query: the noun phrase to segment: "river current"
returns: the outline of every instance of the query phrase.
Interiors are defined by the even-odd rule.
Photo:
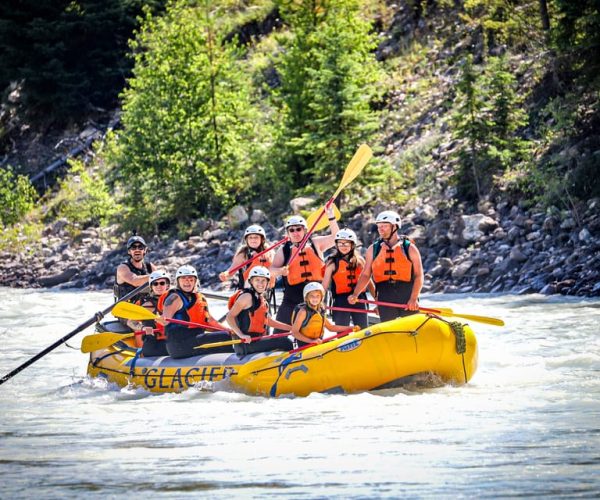
[[[92,328],[76,336],[0,386],[0,498],[116,498],[136,496],[183,498],[437,498],[560,497],[597,498],[600,494],[600,300],[542,296],[436,295],[423,297],[422,306],[452,307],[456,312],[499,317],[507,322],[504,328],[470,322],[479,341],[479,367],[470,383],[464,386],[414,387],[350,395],[314,395],[304,398],[263,398],[200,387],[178,394],[153,395],[140,390],[122,389],[86,377],[87,356],[78,351],[81,340]],[[109,293],[0,289],[0,377],[33,356],[106,307],[113,301]],[[218,317],[225,312],[225,303],[211,300],[211,311]]]

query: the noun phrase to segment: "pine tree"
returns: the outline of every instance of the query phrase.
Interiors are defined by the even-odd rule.
[[[250,83],[235,42],[225,42],[225,32],[218,24],[221,14],[214,2],[204,0],[196,7],[187,7],[188,2],[182,1],[172,5],[165,16],[158,18],[148,17],[133,47],[136,53],[134,75],[127,90],[123,94],[123,132],[118,138],[112,161],[120,166],[117,172],[126,188],[125,198],[134,211],[132,216],[142,220],[149,217],[163,222],[184,221],[209,213],[213,215],[232,205],[248,186],[248,170],[256,155],[257,143],[254,128],[260,129],[258,114],[252,105]]]

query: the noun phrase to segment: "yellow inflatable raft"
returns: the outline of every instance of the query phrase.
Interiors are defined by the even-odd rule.
[[[443,320],[436,316],[418,314],[378,324],[350,335],[299,351],[252,354],[241,359],[234,354],[209,354],[177,360],[168,357],[138,358],[135,349],[123,340],[109,347],[91,353],[87,373],[93,377],[103,377],[121,386],[131,385],[142,387],[153,392],[179,392],[204,381],[216,382],[227,379],[233,388],[251,394],[274,396],[291,394],[303,397],[313,392],[334,393],[349,393],[400,386],[416,374],[433,373],[445,382],[459,384],[468,382],[476,371],[478,356],[476,337],[468,325]]]

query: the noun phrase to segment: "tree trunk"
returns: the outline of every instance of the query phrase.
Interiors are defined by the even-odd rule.
[[[550,30],[550,21],[549,17],[548,10],[547,0],[539,0],[540,12],[541,19],[542,25],[543,30],[547,32],[548,31]]]

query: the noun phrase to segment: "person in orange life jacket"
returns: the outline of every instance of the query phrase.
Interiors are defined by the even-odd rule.
[[[219,274],[219,279],[224,282],[231,278],[230,270],[236,267],[249,259],[254,255],[266,249],[268,245],[265,230],[259,225],[250,225],[244,232],[244,242],[237,251],[233,258],[231,266],[225,271]],[[270,267],[272,263],[275,251],[271,250],[253,261],[243,268],[239,269],[237,273],[238,279],[237,285],[240,290],[246,288],[247,282],[251,269],[257,266]]]
[[[322,283],[325,290],[331,289],[334,307],[357,309],[356,313],[345,311],[332,311],[332,318],[334,323],[344,325],[349,324],[351,319],[353,324],[365,329],[368,325],[368,318],[365,312],[367,308],[366,304],[359,303],[352,305],[348,303],[348,296],[353,292],[365,263],[365,259],[357,251],[358,238],[353,230],[344,227],[335,235],[336,249],[332,256],[327,260],[324,278]],[[369,287],[372,294],[374,294],[374,288],[371,281]],[[366,299],[366,294],[362,293],[359,298]]]
[[[170,290],[159,303],[163,308],[163,316],[164,320],[174,319],[200,323],[215,327],[222,331],[212,331],[206,334],[204,328],[187,326],[167,321],[165,329],[166,335],[166,347],[170,356],[177,359],[196,355],[220,352],[232,352],[231,346],[224,346],[200,350],[194,349],[203,344],[230,340],[230,336],[225,327],[219,323],[210,315],[207,302],[203,295],[197,291],[198,281],[197,271],[191,266],[185,265],[179,268],[176,273],[176,288]]]
[[[406,305],[408,309],[378,306],[380,320],[385,321],[413,314],[419,310],[418,298],[423,285],[423,271],[420,253],[415,245],[405,236],[399,236],[398,231],[401,225],[400,215],[393,211],[382,211],[376,218],[377,228],[380,238],[367,249],[365,265],[353,293],[348,298],[349,303],[356,303],[359,295],[366,287],[372,276],[377,291],[377,300]]]
[[[148,281],[148,276],[157,269],[152,263],[144,261],[147,251],[147,246],[145,240],[139,236],[131,236],[127,243],[127,251],[129,258],[118,266],[116,270],[114,292],[116,301],[125,295]],[[138,297],[132,297],[131,302],[140,298]]]
[[[321,282],[324,275],[324,265],[322,253],[335,245],[334,236],[340,229],[335,218],[333,209],[329,208],[327,212],[331,234],[324,236],[310,237],[302,252],[288,265],[289,260],[308,231],[306,220],[300,216],[290,216],[284,224],[289,241],[279,248],[274,258],[271,272],[284,276],[284,290],[282,302],[277,312],[276,319],[283,323],[291,323],[291,318],[294,308],[304,300],[303,289],[308,282],[315,281]]]
[[[291,326],[272,319],[269,315],[268,304],[264,296],[268,289],[271,277],[269,270],[262,266],[255,266],[250,270],[248,278],[249,287],[239,291],[230,298],[232,304],[227,315],[226,320],[234,334],[245,343],[234,345],[234,350],[239,357],[252,353],[276,350],[282,350],[287,351],[293,348],[292,342],[286,337],[264,339],[250,343],[252,338],[266,336],[268,332],[268,326],[289,331]]]
[[[168,352],[166,348],[165,322],[161,317],[157,320],[146,320],[142,321],[130,320],[126,323],[129,327],[136,331],[135,340],[136,347],[142,347],[142,357],[168,356]],[[151,312],[158,315],[162,314],[162,305],[161,296],[165,298],[170,286],[170,279],[165,270],[157,270],[150,274],[149,279],[150,289],[150,293],[145,295],[135,302],[136,304],[146,308]]]
[[[342,325],[336,325],[332,323],[326,318],[324,305],[325,291],[321,283],[315,282],[310,282],[303,288],[304,296],[304,302],[296,306],[293,315],[292,334],[297,339],[298,348],[310,343],[321,344],[324,331],[324,327],[333,332],[340,332],[348,330],[351,327]],[[354,331],[360,330],[360,326],[354,326]]]

